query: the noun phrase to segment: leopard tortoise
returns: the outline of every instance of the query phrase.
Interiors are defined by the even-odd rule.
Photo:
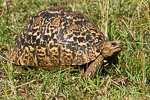
[[[63,7],[57,6],[58,7],[51,8],[47,10],[43,10],[39,12],[36,16],[32,18],[23,30],[18,36],[15,47],[11,51],[10,56],[10,60],[16,64],[14,65],[22,65],[36,67],[51,69],[52,67],[57,68],[65,66],[75,66],[88,65],[88,67],[85,72],[85,76],[91,78],[98,69],[104,62],[104,59],[106,59],[120,52],[122,48],[122,44],[121,41],[117,40],[113,41],[108,41],[108,40],[98,29],[90,20],[81,13],[77,11],[72,11],[67,9]]]

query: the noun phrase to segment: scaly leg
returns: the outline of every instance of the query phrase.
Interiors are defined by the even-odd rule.
[[[90,64],[85,73],[85,77],[88,78],[92,78],[92,77],[97,71],[104,62],[104,57],[101,55],[99,55],[95,61]]]

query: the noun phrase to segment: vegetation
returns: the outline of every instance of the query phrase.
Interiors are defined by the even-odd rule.
[[[50,71],[42,69],[34,69],[27,67],[15,66],[9,62],[0,57],[0,99],[35,99],[39,100],[48,99],[56,100],[60,99],[77,100],[88,99],[86,100],[109,99],[116,100],[120,99],[127,100],[150,99],[150,0],[0,0],[0,55],[8,59],[10,49],[14,46],[16,37],[21,31],[31,17],[41,10],[60,5],[65,7],[69,9],[76,10],[81,12],[92,20],[107,37],[111,40],[121,40],[123,43],[123,50],[119,56],[118,64],[114,65],[109,65],[104,67],[100,69],[94,77],[90,80],[86,81],[80,77],[80,72],[76,70],[71,70],[67,69],[63,71],[55,70]]]

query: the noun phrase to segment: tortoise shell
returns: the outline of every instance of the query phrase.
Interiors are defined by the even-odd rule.
[[[16,64],[17,65],[38,66],[45,66],[50,67],[48,66],[63,65],[82,65],[90,62],[96,59],[101,52],[102,51],[104,42],[107,40],[103,33],[101,33],[95,25],[86,17],[81,13],[77,11],[72,11],[67,9],[63,7],[55,7],[47,10],[43,10],[39,12],[36,16],[31,19],[22,32],[18,35],[18,40],[17,38],[16,44],[10,55],[10,60]]]

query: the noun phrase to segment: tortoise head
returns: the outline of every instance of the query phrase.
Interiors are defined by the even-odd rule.
[[[122,49],[122,42],[120,40],[116,40],[114,41],[106,41],[104,44],[103,51],[102,49],[102,54],[104,58],[108,58],[113,56],[119,53]]]

